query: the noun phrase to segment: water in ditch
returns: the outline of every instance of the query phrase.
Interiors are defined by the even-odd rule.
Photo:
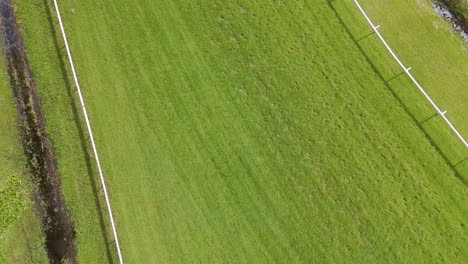
[[[25,49],[18,25],[16,22],[15,11],[10,0],[0,0],[0,34],[7,72],[15,100],[18,116],[18,125],[21,135],[23,148],[32,180],[37,185],[37,192],[31,195],[41,222],[46,241],[45,247],[47,251],[50,263],[76,263],[76,251],[74,241],[74,233],[73,226],[66,210],[60,184],[60,179],[53,150],[45,129],[45,120],[36,91],[36,87],[31,70],[29,66]]]
[[[452,24],[455,30],[459,33],[466,43],[468,43],[468,34],[457,21],[455,17],[450,11],[450,10],[445,7],[441,5],[436,1],[432,1],[432,8],[441,16],[448,19]]]

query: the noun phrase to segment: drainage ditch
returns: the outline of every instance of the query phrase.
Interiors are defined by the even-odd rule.
[[[76,250],[74,242],[74,229],[64,205],[64,200],[61,190],[61,184],[52,147],[45,130],[45,121],[31,71],[18,25],[16,24],[15,10],[10,0],[0,0],[0,35],[2,39],[2,44],[8,75],[15,99],[18,116],[18,124],[22,140],[23,149],[27,159],[27,164],[33,181],[37,187],[37,191],[32,198],[41,221],[46,240],[46,247],[50,263],[76,263]]]
[[[466,18],[455,10],[451,9],[449,5],[445,4],[445,2],[441,0],[432,0],[432,8],[441,16],[447,19],[452,22],[453,28],[459,33],[466,43],[468,43],[468,18]]]

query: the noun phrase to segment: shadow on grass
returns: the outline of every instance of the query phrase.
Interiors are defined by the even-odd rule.
[[[438,113],[434,113],[434,114],[420,122],[421,125],[435,117],[439,115]]]
[[[59,37],[61,40],[61,36],[57,34],[55,24],[51,12],[51,7],[48,0],[43,0],[45,11],[48,21],[50,24],[57,58],[60,63],[60,73],[64,80],[73,114],[76,128],[79,134],[83,155],[85,158],[88,175],[91,185],[94,198],[96,211],[98,211],[101,234],[105,242],[107,259],[109,263],[114,263],[113,260],[105,223],[105,219],[103,215],[101,203],[98,194],[98,189],[94,175],[90,152],[88,149],[87,138],[83,132],[82,123],[77,107],[77,105],[73,97],[72,86],[69,79],[67,69],[64,62],[65,59],[59,44]]]
[[[463,159],[455,164],[453,165],[456,167],[463,163],[468,161],[468,157],[464,159]]]
[[[401,76],[402,75],[406,73],[403,71],[402,72],[396,75],[389,79],[390,80],[388,80],[384,82],[389,83],[393,80]]]
[[[372,69],[381,80],[394,97],[404,109],[418,127],[424,134],[426,138],[437,151],[440,155],[445,161],[448,166],[452,169],[458,179],[466,186],[468,186],[468,183],[456,167],[457,166],[467,160],[468,158],[461,161],[456,164],[452,164],[449,159],[431,137],[427,131],[423,128],[422,123],[420,123],[412,112],[408,108],[401,98],[399,96],[391,87],[389,84],[390,81],[402,75],[401,73],[393,77],[387,81],[382,74],[377,68],[370,58],[361,46],[358,41],[353,35],[350,30],[337,11],[333,5],[333,0],[327,0],[327,2],[334,15],[342,27],[358,49]],[[372,33],[365,36],[364,38],[372,35]],[[429,119],[433,117],[432,115]]]
[[[358,42],[367,38],[368,37],[369,37],[374,34],[376,33],[373,31],[372,32],[364,36],[357,40],[357,42]]]

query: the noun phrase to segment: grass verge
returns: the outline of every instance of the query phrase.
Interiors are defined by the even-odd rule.
[[[468,31],[468,0],[438,0],[438,2],[440,2],[447,6],[453,15],[454,14],[457,19],[462,25],[466,32],[467,29]]]
[[[453,123],[464,137],[468,139],[468,123],[466,114],[468,110],[468,94],[465,87],[468,82],[468,50],[462,39],[451,30],[451,25],[437,15],[432,9],[430,1],[407,1],[402,0],[376,4],[371,1],[360,1],[373,21],[381,25],[380,31],[406,66],[412,66],[412,73],[441,109],[448,110],[447,116]],[[342,25],[346,30],[346,34],[352,38],[356,45],[394,96],[412,117],[414,121],[426,135],[451,167],[457,172],[458,176],[463,182],[468,182],[468,151],[438,115],[429,103],[403,73],[401,69],[373,33],[365,20],[351,1],[339,1],[332,5],[335,9],[335,15],[342,21]]]
[[[44,247],[45,243],[40,223],[29,197],[35,189],[31,182],[30,178],[27,171],[17,128],[17,115],[13,99],[12,91],[7,78],[4,64],[3,51],[0,55],[0,109],[2,109],[0,116],[0,232],[0,263],[47,263],[47,255]]]

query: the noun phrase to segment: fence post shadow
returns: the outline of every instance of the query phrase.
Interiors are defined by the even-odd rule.
[[[467,161],[468,161],[468,157],[464,159],[463,159],[460,161],[454,164],[454,167],[456,167],[461,164]]]
[[[332,11],[335,17],[350,39],[352,40],[359,51],[371,68],[382,82],[383,82],[386,88],[390,91],[393,96],[403,108],[407,114],[411,117],[414,122],[423,133],[425,137],[436,150],[455,174],[456,177],[466,186],[468,186],[468,183],[456,167],[457,166],[462,163],[466,160],[468,160],[468,157],[461,161],[456,164],[451,163],[450,159],[445,155],[441,149],[431,137],[427,131],[423,128],[422,123],[419,122],[415,116],[409,109],[397,93],[393,90],[389,84],[390,81],[398,77],[404,73],[404,72],[397,75],[386,81],[382,74],[361,46],[359,42],[362,38],[358,40],[354,37],[351,31],[338,13],[338,12],[333,5],[333,0],[327,0],[327,4]],[[364,38],[369,36],[373,34],[368,34]]]
[[[418,124],[422,124],[421,125],[435,117],[439,115],[438,113],[434,113],[434,114],[425,119]]]
[[[373,31],[372,32],[358,39],[357,42],[361,42],[359,41],[363,40],[372,35],[376,33]]]
[[[386,81],[386,83],[389,83],[393,80],[399,77],[404,74],[406,73],[403,71],[402,72],[394,76]]]
[[[90,181],[95,203],[95,208],[98,213],[101,232],[106,248],[106,256],[109,263],[114,263],[110,246],[111,244],[107,235],[107,230],[102,210],[101,202],[98,195],[99,191],[94,175],[95,175],[91,161],[91,153],[88,148],[87,138],[84,133],[82,123],[73,94],[72,86],[70,82],[68,73],[64,61],[62,50],[59,44],[55,24],[50,9],[49,0],[43,0],[45,11],[50,26],[57,58],[60,64],[60,69],[59,73],[63,78],[66,87],[68,98],[74,119],[74,124],[79,136],[83,155],[85,158],[87,173]]]

